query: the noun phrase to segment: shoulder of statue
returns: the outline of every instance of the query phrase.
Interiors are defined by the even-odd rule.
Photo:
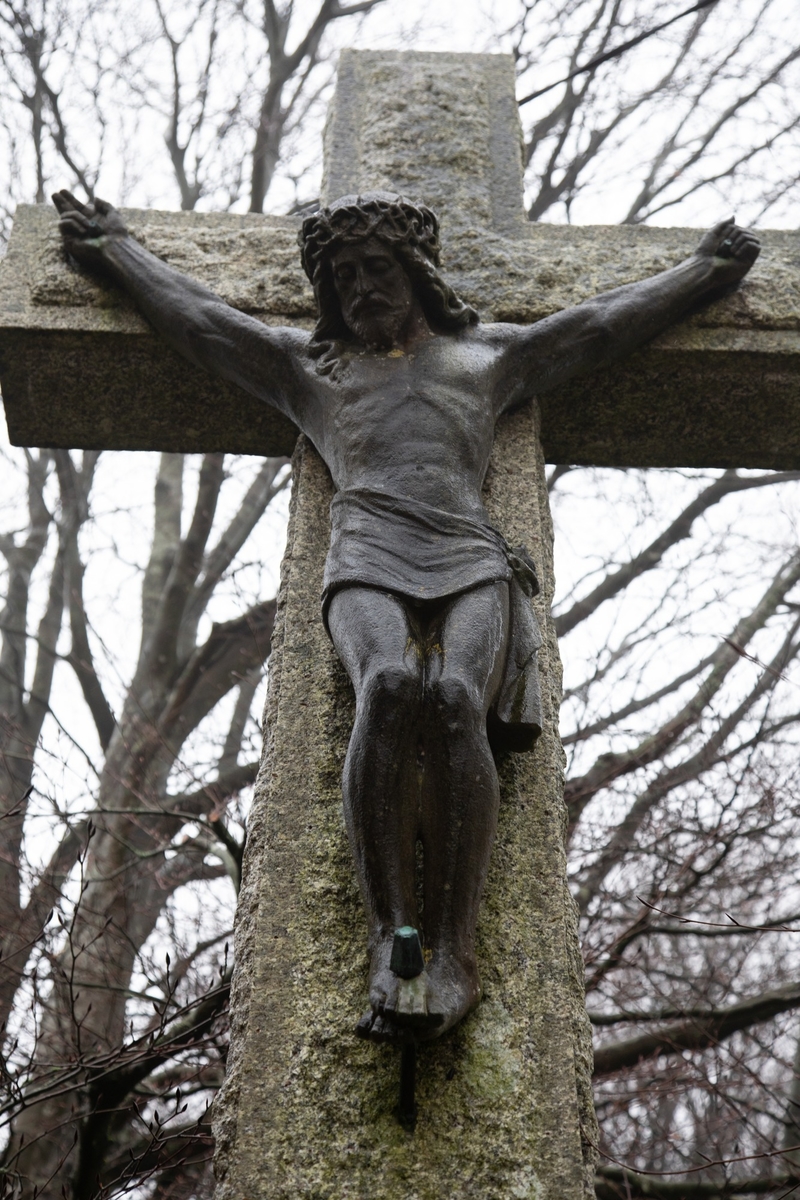
[[[521,338],[529,327],[528,325],[505,322],[482,322],[470,328],[470,334],[484,344],[500,349],[513,344]]]
[[[305,359],[310,357],[311,334],[308,330],[291,326],[273,325],[264,322],[272,337],[280,346],[283,350],[295,357]]]

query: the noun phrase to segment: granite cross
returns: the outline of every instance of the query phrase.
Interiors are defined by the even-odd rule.
[[[589,1032],[583,1007],[574,910],[566,885],[563,839],[562,756],[556,732],[560,668],[546,608],[552,592],[551,546],[543,463],[789,467],[800,465],[800,333],[796,234],[770,234],[752,283],[591,383],[554,392],[502,420],[484,493],[490,515],[510,540],[528,543],[544,579],[538,610],[547,633],[543,667],[546,730],[533,754],[500,761],[504,801],[479,932],[485,996],[480,1008],[448,1037],[426,1049],[420,1122],[413,1140],[392,1120],[396,1072],[391,1060],[352,1040],[352,1018],[364,998],[363,920],[341,820],[339,778],[352,716],[345,682],[317,616],[331,483],[316,453],[301,439],[295,450],[296,478],[271,670],[265,761],[251,818],[247,875],[239,911],[229,1079],[216,1106],[219,1186],[223,1197],[535,1197],[569,1199],[592,1195],[593,1142]],[[521,204],[521,158],[511,62],[503,57],[346,52],[326,132],[326,198],[380,187],[423,198],[442,218],[447,279],[489,319],[526,323],[601,291],[664,269],[686,256],[698,240],[691,230],[574,229],[527,225]],[[120,295],[69,269],[63,258],[51,209],[21,209],[3,268],[0,346],[3,390],[11,439],[20,444],[278,454],[291,451],[296,433],[284,419],[170,355]],[[296,260],[296,220],[253,216],[127,213],[130,230],[149,248],[243,309],[274,324],[309,323],[314,308]]]

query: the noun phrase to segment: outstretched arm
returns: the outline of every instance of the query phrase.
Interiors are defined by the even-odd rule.
[[[702,238],[694,255],[678,266],[640,282],[619,287],[514,332],[509,339],[506,385],[501,408],[508,408],[533,393],[555,387],[575,375],[612,362],[628,354],[697,307],[719,297],[736,286],[753,265],[761,247],[754,233],[737,227],[732,218],[717,225]]]
[[[81,264],[112,278],[130,294],[144,315],[178,352],[193,362],[237,384],[276,407],[299,424],[306,391],[301,385],[297,356],[305,343],[305,335],[293,330],[267,327],[234,309],[205,287],[167,266],[164,262],[148,252],[130,235],[118,211],[102,199],[84,205],[66,190],[52,196],[60,217],[60,229],[66,250]]]

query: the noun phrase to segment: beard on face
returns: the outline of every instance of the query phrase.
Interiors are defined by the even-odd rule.
[[[408,312],[381,306],[362,305],[354,312],[347,314],[346,322],[352,333],[361,341],[368,345],[383,346],[392,344],[401,332],[408,316]]]

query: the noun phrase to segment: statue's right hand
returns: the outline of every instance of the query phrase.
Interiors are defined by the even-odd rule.
[[[78,261],[89,266],[103,266],[103,251],[110,241],[128,237],[128,231],[118,211],[108,202],[98,199],[85,205],[66,189],[53,194],[52,198],[60,217],[59,227],[66,250]]]

